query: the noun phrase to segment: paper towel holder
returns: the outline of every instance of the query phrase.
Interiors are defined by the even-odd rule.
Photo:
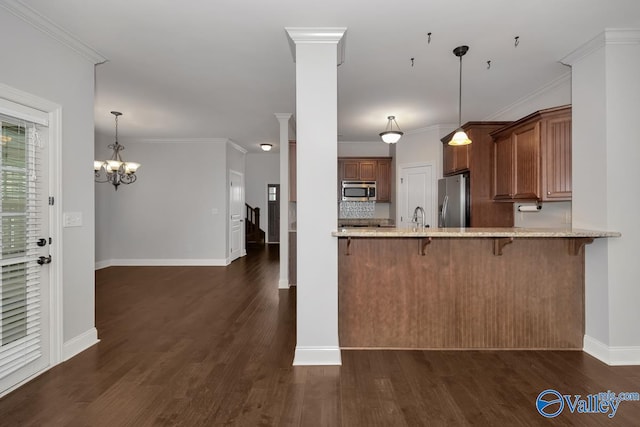
[[[521,212],[538,212],[542,209],[542,205],[537,203],[535,204],[537,205],[518,205],[518,211]]]

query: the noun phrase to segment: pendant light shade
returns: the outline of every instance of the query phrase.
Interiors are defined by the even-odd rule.
[[[385,131],[379,134],[383,142],[389,144],[393,144],[398,142],[403,134],[400,129],[395,119],[395,116],[388,116],[388,122]],[[394,122],[397,130],[393,129]]]
[[[462,57],[469,51],[469,47],[464,45],[455,48],[453,52],[455,56],[459,57],[460,62],[459,71],[459,106],[458,110],[459,114],[459,118],[458,129],[448,144],[456,146],[465,145],[471,144],[472,142],[464,131],[461,127],[461,117],[462,83]]]

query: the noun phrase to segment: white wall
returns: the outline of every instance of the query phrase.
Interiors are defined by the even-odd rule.
[[[95,248],[100,249],[98,265],[140,265],[169,264],[224,265],[227,257],[227,209],[228,203],[227,180],[227,140],[213,140],[209,142],[183,142],[179,141],[149,142],[126,141],[121,138],[120,142],[127,148],[122,152],[123,159],[141,163],[136,183],[120,186],[116,193],[110,184],[95,184],[99,188],[96,192],[96,204],[105,210],[97,214],[96,234],[100,240]],[[113,136],[98,136],[95,141],[102,146],[112,142]],[[119,123],[121,129],[126,127],[126,111]]]
[[[267,206],[267,184],[280,184],[279,166],[280,162],[279,153],[248,153],[246,156],[246,174],[245,178],[246,198],[246,203],[253,207],[259,207],[261,215],[261,228],[268,236],[267,217],[268,213]],[[288,197],[288,194],[281,194],[281,197]]]
[[[640,115],[640,82],[637,77],[637,70],[640,65],[640,30],[608,30],[568,57],[573,69],[573,160],[574,164],[573,217],[575,227],[620,231],[622,238],[598,240],[586,248],[585,284],[586,310],[585,350],[610,364],[640,364],[640,336],[636,327],[640,322],[638,306],[640,291],[637,282],[640,272],[637,255],[640,244],[640,226],[637,219],[640,203],[635,186],[635,171],[640,160],[640,145],[629,139],[628,130]]]
[[[0,70],[0,81],[8,86],[58,104],[62,107],[62,194],[58,201],[65,212],[81,212],[83,220],[82,227],[64,228],[62,233],[62,301],[64,357],[68,357],[96,342],[96,334],[94,316],[94,190],[92,173],[89,166],[93,160],[94,63],[51,37],[46,35],[4,9],[0,9],[0,35],[11,47],[5,52],[12,59],[4,61]]]
[[[390,157],[390,149],[391,145],[385,143],[380,140],[376,141],[360,142],[349,142],[347,141],[338,143],[338,157]]]
[[[442,156],[443,154],[441,138],[456,128],[450,125],[436,125],[414,131],[406,132],[400,140],[395,146],[396,177],[401,167],[406,164],[425,163],[432,162],[438,166],[436,177],[442,177]]]

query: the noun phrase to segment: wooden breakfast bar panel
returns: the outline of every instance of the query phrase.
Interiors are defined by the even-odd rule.
[[[502,248],[502,256],[493,255],[495,238],[484,237],[432,238],[421,255],[424,239],[412,237],[351,237],[347,256],[348,239],[340,233],[334,233],[339,239],[339,331],[341,348],[493,349],[582,349],[584,332],[584,249],[575,255],[570,252],[570,238],[518,238]]]

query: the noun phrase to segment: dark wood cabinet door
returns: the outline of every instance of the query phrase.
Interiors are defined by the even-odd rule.
[[[494,144],[493,179],[493,192],[495,200],[511,199],[514,193],[513,164],[513,148],[511,136],[507,135],[496,140]]]
[[[546,129],[544,130],[542,150],[542,199],[546,201],[571,200],[572,196],[572,156],[571,147],[572,143],[571,136],[571,115],[569,114],[563,117],[549,119],[546,123]]]
[[[377,202],[391,202],[391,159],[385,159],[383,160],[377,160]]]
[[[343,180],[360,180],[360,164],[358,160],[344,160],[342,167],[342,172]]]
[[[518,199],[540,199],[540,123],[536,122],[515,130],[512,135],[512,142],[514,153],[514,178],[515,183],[514,187],[513,198]]]
[[[447,143],[443,143],[443,175],[449,175],[455,173],[455,155],[454,146],[448,145]]]
[[[359,161],[359,179],[365,181],[376,181],[377,163],[375,160],[367,160],[365,161]]]
[[[453,146],[454,156],[454,168],[455,172],[459,172],[464,171],[469,169],[469,151],[470,145],[466,145],[462,146]]]

